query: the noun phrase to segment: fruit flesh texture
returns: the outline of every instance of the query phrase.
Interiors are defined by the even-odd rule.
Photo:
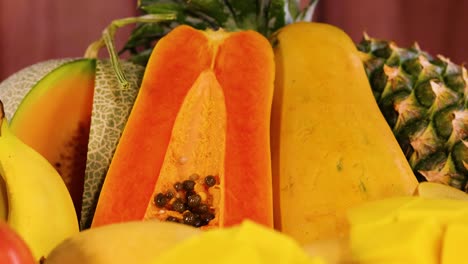
[[[194,171],[199,175],[199,179],[191,179],[197,182],[194,188],[199,194],[204,192],[203,200],[212,204],[215,209],[215,219],[212,220],[212,225],[223,221],[224,212],[218,208],[223,201],[220,192],[223,187],[219,185],[206,189],[201,186],[204,178],[200,175],[217,175],[220,179],[224,162],[225,144],[226,118],[226,113],[224,95],[213,71],[209,70],[202,72],[186,95],[173,126],[171,138],[161,169],[160,174],[166,176],[166,182],[157,185],[152,195],[153,197],[159,193],[163,193],[168,190],[177,191],[173,189],[174,182],[184,182],[180,175],[192,175]],[[151,199],[145,214],[145,219],[157,218],[163,221],[169,216],[182,218],[181,213],[172,211],[160,210]],[[192,113],[198,113],[195,117]]]
[[[193,262],[200,263],[240,263],[245,262],[253,264],[270,263],[284,264],[288,263],[303,264],[323,264],[327,263],[321,257],[315,256],[309,257],[296,241],[285,235],[250,221],[245,221],[240,224],[232,227],[213,230],[199,234],[181,242],[168,250],[154,259],[154,263],[168,264]]]
[[[464,219],[459,219],[462,221],[452,223],[446,228],[445,233],[443,239],[443,243],[441,255],[441,264],[453,264],[462,263],[466,260],[462,253],[465,249],[464,245],[468,242],[468,227],[466,224],[466,218]]]
[[[273,176],[275,199],[275,227],[290,235],[302,243],[344,235],[348,229],[345,214],[346,210],[365,201],[396,195],[411,195],[415,190],[417,182],[399,146],[377,107],[356,49],[350,38],[337,28],[324,24],[303,22],[289,25],[280,30],[273,42],[275,48],[276,74],[272,118],[272,146]]]
[[[468,202],[458,197],[447,199],[447,194],[443,194],[439,197],[435,196],[430,198],[422,197],[399,197],[375,201],[353,208],[349,212],[350,229],[349,247],[352,259],[358,263],[460,263],[464,262],[462,251],[466,241],[467,227],[466,223],[468,208]]]
[[[93,221],[93,226],[124,221],[151,218],[157,210],[151,202],[154,196],[164,188],[173,185],[176,178],[180,181],[188,178],[187,171],[191,173],[212,173],[219,178],[219,198],[214,206],[217,219],[209,225],[223,226],[235,224],[247,217],[266,225],[272,225],[272,203],[269,140],[269,114],[272,95],[274,67],[271,47],[266,39],[252,31],[229,33],[221,31],[198,31],[186,26],[180,26],[158,42],[147,67],[140,92],[118,146],[103,187]],[[205,157],[209,157],[202,162],[195,162]],[[132,166],[123,165],[130,162]]]
[[[420,49],[418,45],[408,48],[398,47],[394,42],[375,39],[365,35],[363,39],[358,45],[359,50],[363,52],[362,58],[377,102],[419,180],[425,180],[447,184],[467,192],[468,172],[466,165],[468,161],[468,147],[466,143],[468,136],[468,116],[466,96],[468,85],[468,77],[466,69],[441,56],[435,58]]]
[[[78,218],[81,213],[81,208],[86,162],[86,157],[90,126],[95,74],[95,59],[82,59],[63,64],[42,78],[28,93],[18,107],[11,121],[11,130],[18,138],[37,151],[49,161],[59,173],[64,181],[72,197]]]

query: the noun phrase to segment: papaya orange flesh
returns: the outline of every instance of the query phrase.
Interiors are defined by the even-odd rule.
[[[227,118],[225,170],[225,188],[226,192],[225,207],[225,214],[231,217],[226,218],[224,224],[229,225],[240,223],[243,217],[253,215],[264,224],[272,224],[271,193],[271,165],[269,135],[270,123],[270,116],[273,88],[270,84],[274,79],[274,67],[273,56],[270,52],[272,46],[259,35],[252,32],[234,33],[220,48],[216,60],[215,70],[216,75],[222,87],[226,98]]]
[[[230,33],[223,31],[200,31],[187,26],[179,26],[158,42],[149,61],[138,96],[120,140],[101,191],[92,226],[97,226],[118,222],[147,219],[158,219],[164,221],[175,221],[205,228],[234,225],[247,218],[268,226],[272,226],[272,199],[269,138],[269,116],[273,91],[274,65],[272,48],[264,37],[252,31]]]
[[[28,93],[18,107],[10,122],[10,127],[13,133],[21,140],[44,156],[56,169],[62,177],[72,197],[78,218],[80,214],[86,163],[87,144],[89,137],[91,115],[94,89],[95,71],[95,59],[80,59],[63,64],[43,77]]]

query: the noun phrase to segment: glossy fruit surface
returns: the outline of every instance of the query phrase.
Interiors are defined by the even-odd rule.
[[[36,263],[28,246],[22,238],[4,221],[0,221],[0,263],[5,264],[32,264]]]

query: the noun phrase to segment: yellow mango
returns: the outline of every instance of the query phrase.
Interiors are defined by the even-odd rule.
[[[363,225],[390,224],[394,222],[398,222],[410,220],[426,220],[431,219],[438,222],[444,226],[451,222],[461,218],[468,214],[468,201],[463,200],[427,198],[423,197],[411,196],[413,197],[393,197],[376,201],[367,202],[348,211],[348,220],[352,228]]]
[[[403,207],[398,210],[397,215],[398,221],[409,219],[433,219],[438,221],[442,224],[445,225],[465,212],[468,211],[468,201],[464,200],[442,199],[415,197],[413,201],[406,206]]]
[[[443,239],[443,243],[441,257],[441,264],[458,264],[466,262],[466,256],[464,255],[468,241],[468,218],[465,217],[465,222],[453,223],[448,225],[445,232]]]
[[[435,220],[414,219],[383,224],[374,224],[355,226],[351,227],[350,238],[350,248],[353,261],[360,264],[383,264],[392,263],[435,264],[439,263],[440,256],[441,240],[443,229],[439,222]]]
[[[197,236],[186,239],[166,252],[154,259],[153,263],[162,264],[194,263],[207,264],[237,264],[241,263],[256,264],[268,264],[272,263],[281,264],[326,264],[322,258],[309,256],[299,244],[291,238],[276,231],[250,221],[244,221],[242,224],[232,227],[220,229],[211,229]]]
[[[415,197],[409,196],[402,197],[395,197],[373,201],[367,202],[348,211],[348,220],[351,226],[366,225],[370,223],[375,224],[382,224],[394,222],[398,215],[399,211],[408,206],[415,201]]]
[[[375,101],[364,69],[353,41],[342,30],[330,25],[311,22],[301,22],[285,26],[276,33],[272,41],[275,53],[276,73],[271,125],[271,136],[275,213],[275,227],[303,243],[346,235],[348,228],[346,217],[347,209],[368,201],[395,196],[412,195],[417,186],[417,181],[407,161]]]
[[[447,225],[445,231],[443,238],[443,243],[441,255],[441,264],[447,264],[462,263],[466,262],[463,254],[467,244],[468,244],[468,210],[464,210],[463,212],[450,220]]]
[[[351,259],[359,264],[374,263],[462,263],[459,255],[468,240],[468,201],[464,200],[441,198],[432,198],[414,196],[410,197],[395,197],[369,202],[351,209],[348,213],[350,226],[349,243]]]

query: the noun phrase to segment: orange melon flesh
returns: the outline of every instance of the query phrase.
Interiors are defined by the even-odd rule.
[[[80,59],[62,65],[46,75],[33,87],[20,104],[10,122],[10,128],[17,137],[42,155],[55,167],[62,177],[72,197],[78,217],[80,215],[86,160],[87,146],[89,134],[94,88],[95,72],[95,59]]]
[[[157,194],[173,190],[174,183],[183,181],[195,173],[200,176],[195,187],[210,204],[215,215],[209,226],[228,226],[238,223],[247,218],[265,225],[272,226],[272,200],[269,137],[269,110],[271,106],[274,73],[273,54],[268,41],[254,31],[231,33],[220,31],[199,31],[187,26],[179,26],[158,42],[149,61],[138,96],[113,158],[100,195],[93,221],[92,227],[118,222],[147,219],[165,220],[168,215],[181,217],[181,213],[161,209],[155,205],[154,198]],[[201,185],[205,175],[214,175],[218,183],[209,189]]]

